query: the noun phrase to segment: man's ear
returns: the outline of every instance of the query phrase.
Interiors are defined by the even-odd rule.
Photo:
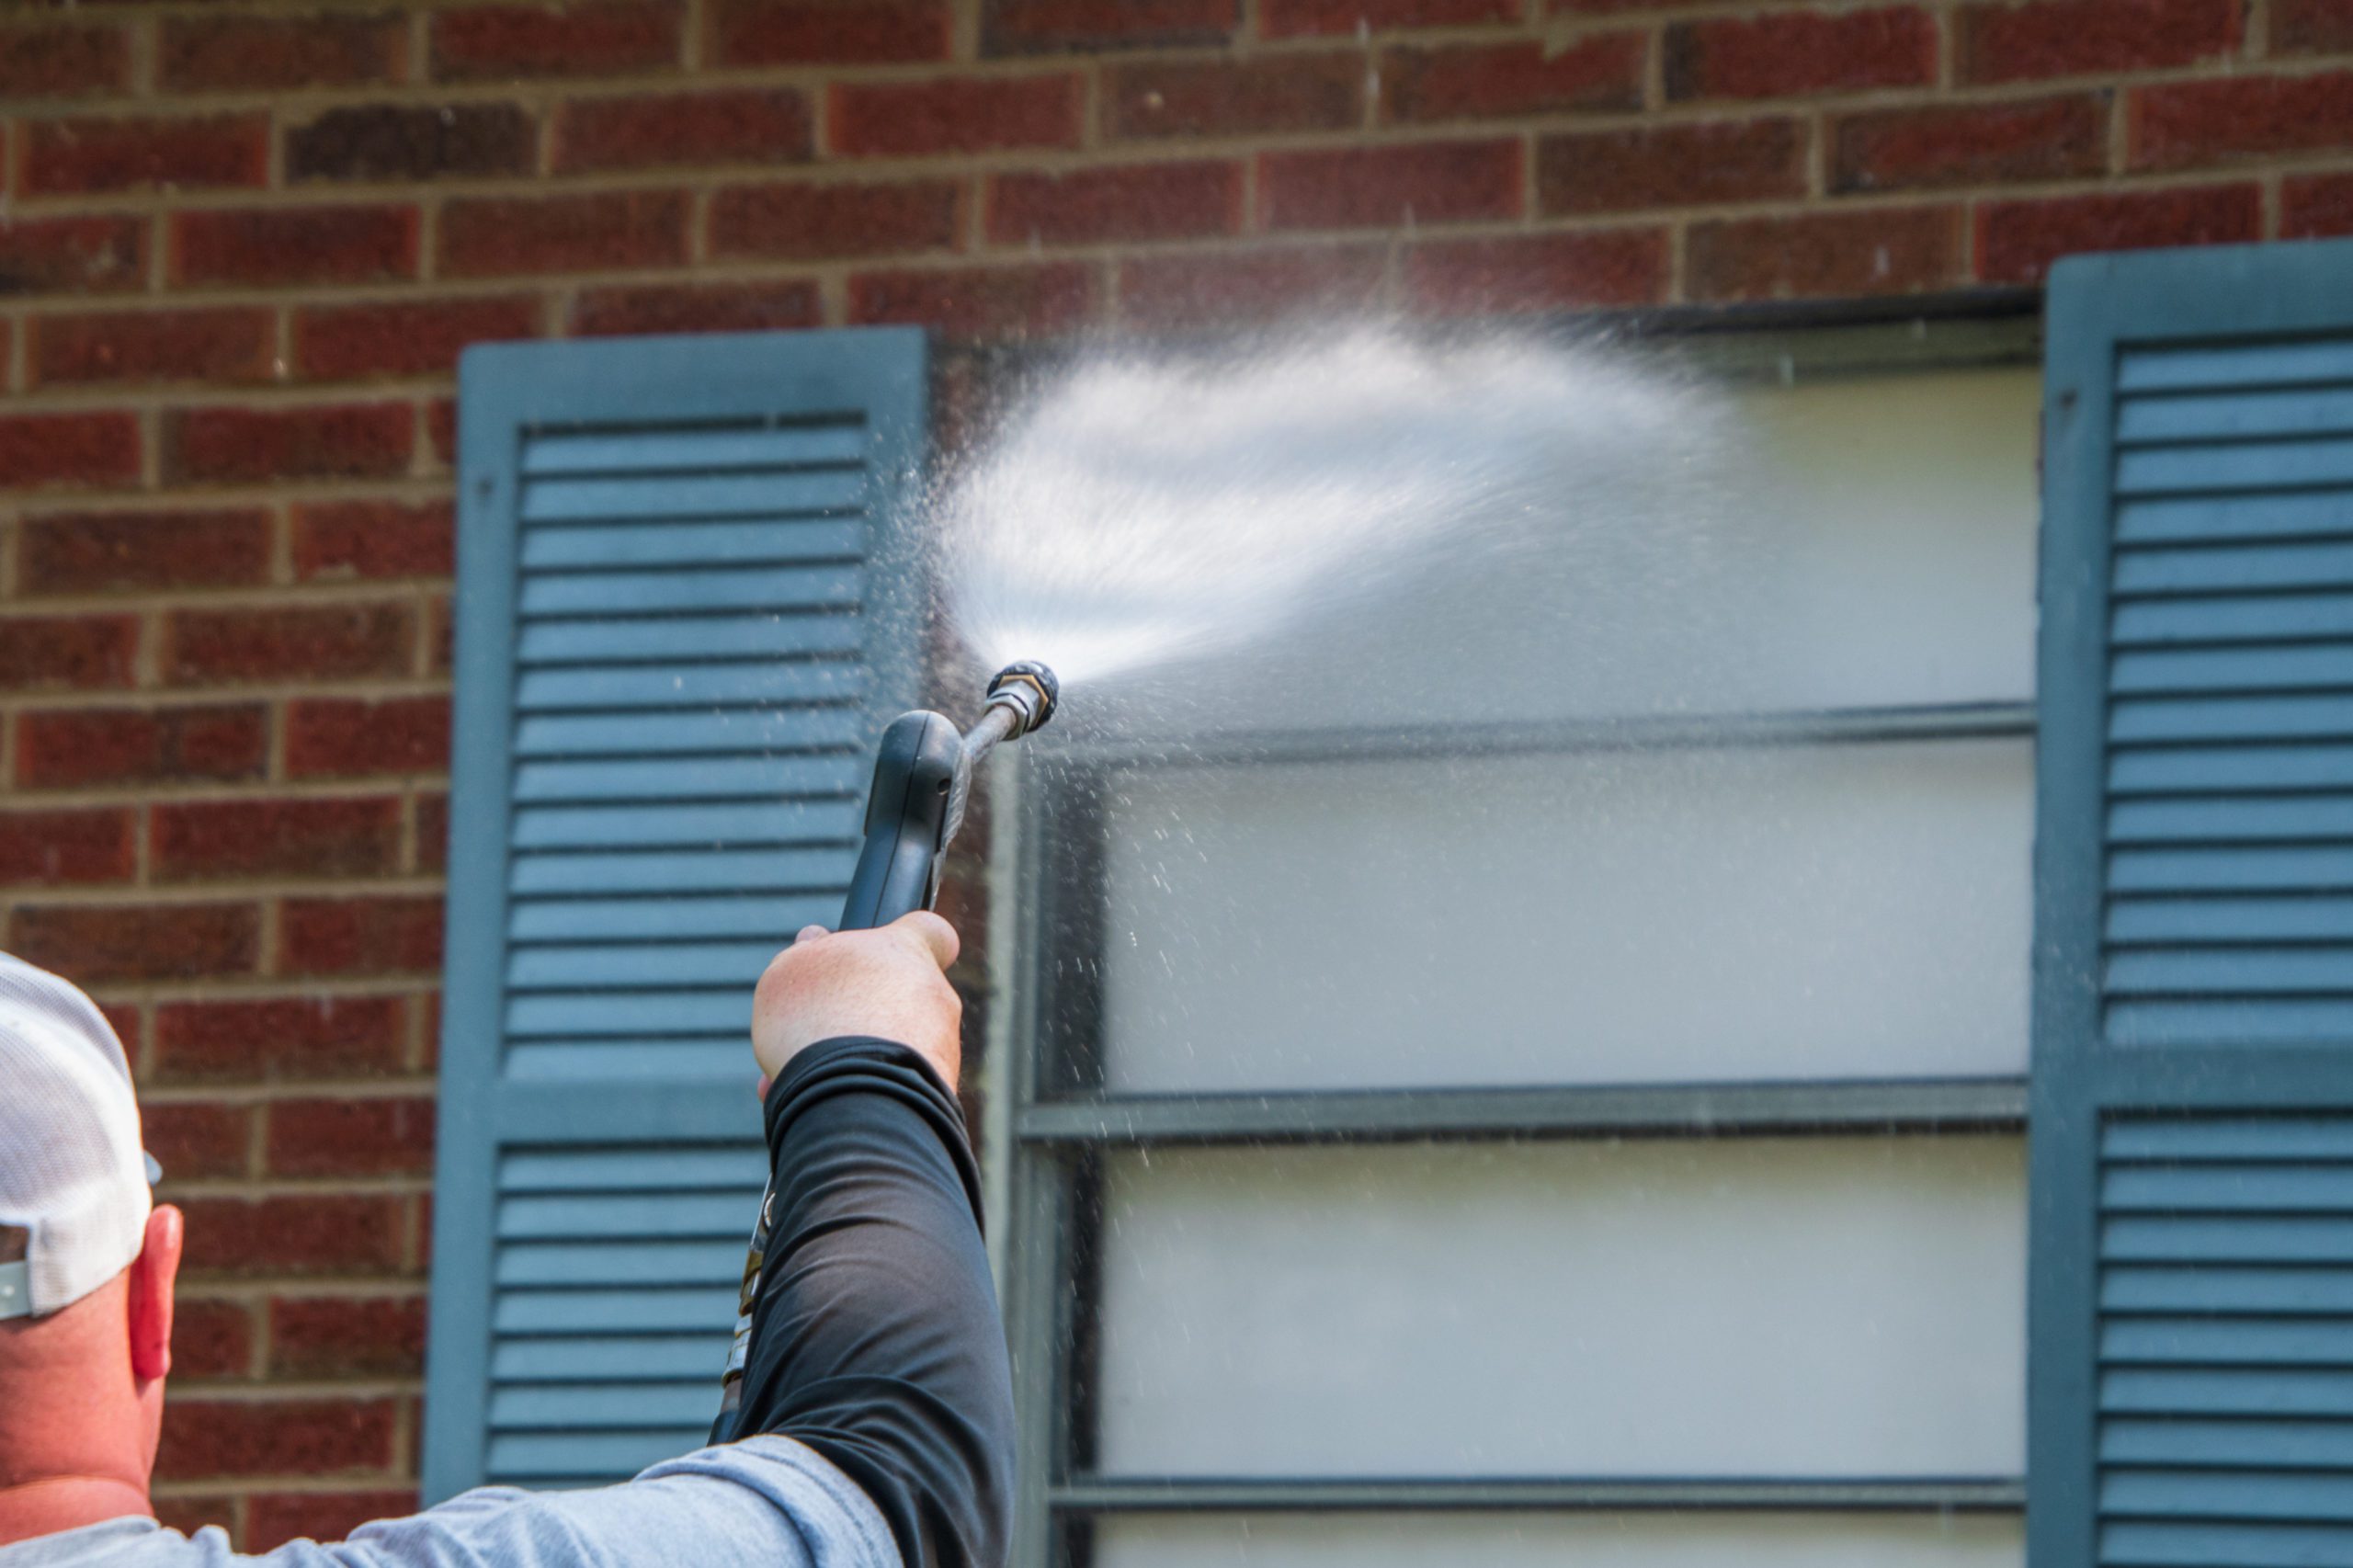
[[[131,1367],[135,1379],[148,1383],[165,1377],[171,1369],[170,1346],[174,1316],[176,1281],[184,1246],[184,1216],[172,1205],[157,1205],[152,1211],[145,1227],[142,1250],[130,1267],[128,1310]]]

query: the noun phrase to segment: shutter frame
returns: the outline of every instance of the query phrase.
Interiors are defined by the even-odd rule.
[[[2262,1530],[2320,1527],[2333,1534],[2342,1524],[2284,1514],[2249,1531],[2206,1516],[2172,1523],[2145,1512],[2152,1492],[2128,1453],[2104,1476],[2099,1444],[2120,1417],[2102,1413],[2104,1375],[2102,1286],[2131,1261],[2129,1225],[2117,1222],[2113,1171],[2138,1175],[2105,1139],[2139,1128],[2165,1171],[2197,1171],[2166,1140],[2192,1148],[2201,1132],[2253,1115],[2253,1137],[2278,1137],[2280,1168],[2296,1168],[2290,1109],[2353,1119],[2353,1040],[2233,1040],[2225,1028],[2187,1022],[2170,1037],[2110,1038],[2109,1011],[2116,979],[2105,922],[2113,893],[2112,726],[2120,496],[2120,380],[2145,355],[2176,349],[2277,363],[2319,339],[2339,342],[2353,363],[2353,243],[2313,243],[2070,257],[2052,270],[2047,299],[2030,1121],[2029,1529],[2029,1568],[2143,1561],[2153,1540],[2216,1563],[2269,1562]],[[2181,956],[2162,949],[2133,955],[2136,984],[2177,973],[2186,991],[2197,977]],[[2270,487],[2215,468],[2208,487],[2217,513]],[[2245,1212],[2218,1218],[2251,1237],[2266,1217]],[[2258,1487],[2271,1472],[2253,1463],[2232,1475]],[[2243,1330],[2225,1315],[2212,1320],[2222,1340]],[[2258,703],[2260,695],[2223,693],[2222,704]],[[2345,1176],[2322,1161],[2308,1167],[2316,1178]],[[2353,535],[2353,498],[2345,500],[2346,525],[2331,530]],[[2186,434],[2228,439],[2228,425]],[[2221,577],[2188,590],[2224,590]],[[2349,1531],[2329,1551],[2353,1547]]]
[[[909,520],[926,447],[927,344],[919,328],[873,329],[475,346],[460,360],[452,773],[432,1279],[421,1473],[425,1501],[436,1502],[483,1481],[489,1457],[498,1159],[515,1143],[615,1151],[665,1144],[760,1142],[749,1058],[736,1079],[680,1082],[645,1075],[567,1081],[519,1080],[506,1073],[509,870],[513,848],[522,558],[521,471],[529,436],[565,426],[631,428],[749,424],[855,413],[867,422],[861,725],[867,759],[881,723],[919,697],[924,616],[919,548]],[[720,1320],[708,1374],[713,1415],[728,1322]],[[741,1226],[749,1234],[756,1201],[745,1199]],[[790,936],[780,915],[776,945]]]

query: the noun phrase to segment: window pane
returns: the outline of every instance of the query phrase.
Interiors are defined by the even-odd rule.
[[[2018,1140],[1875,1138],[1120,1153],[1108,1158],[1101,1253],[1097,1468],[1117,1474],[2001,1475],[2023,1468],[2024,1177]]]
[[[1426,1568],[1433,1564],[1479,1564],[1483,1568],[2017,1568],[2023,1560],[2022,1527],[2015,1517],[1961,1517],[1756,1514],[1602,1514],[1556,1516],[1498,1515],[1167,1517],[1142,1517],[1105,1519],[1097,1528],[1094,1562],[1100,1568]]]
[[[1131,1092],[2020,1073],[2025,1066],[2033,763],[2025,740],[1146,770],[1121,777],[1108,810],[1103,1031],[1108,1086]]]
[[[1262,638],[1211,658],[1142,672],[1137,687],[1090,687],[1063,722],[1159,739],[1176,732],[1384,726],[2029,699],[2034,688],[2038,376],[2031,369],[1850,378],[1695,403],[1692,442],[1642,470],[1551,485],[1500,520],[1475,479],[1462,482],[1462,516],[1399,558],[1373,547],[1340,562]]]
[[[1778,544],[1758,556],[1770,574],[1757,592],[1778,610],[1775,632],[1760,640],[1769,699],[1805,707],[2029,699],[2034,691],[2039,371],[2019,369],[1861,377],[1752,393],[1740,400],[1761,449],[1774,460],[1787,525]]]

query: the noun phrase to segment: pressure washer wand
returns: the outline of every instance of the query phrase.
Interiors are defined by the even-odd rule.
[[[997,744],[1032,733],[1051,719],[1058,700],[1058,681],[1050,668],[1031,660],[1007,665],[989,682],[983,715],[969,733],[960,735],[948,717],[930,710],[913,710],[893,721],[883,733],[870,790],[862,846],[837,930],[875,928],[935,903],[949,847],[963,822],[973,770]],[[764,1194],[739,1293],[739,1317],[723,1376],[721,1411],[710,1435],[713,1445],[734,1440],[757,1286],[768,1241],[770,1194]]]

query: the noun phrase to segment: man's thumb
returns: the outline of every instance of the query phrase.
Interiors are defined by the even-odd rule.
[[[943,972],[954,963],[961,949],[957,931],[943,918],[930,911],[915,911],[892,922],[891,928],[901,932],[919,944]]]

